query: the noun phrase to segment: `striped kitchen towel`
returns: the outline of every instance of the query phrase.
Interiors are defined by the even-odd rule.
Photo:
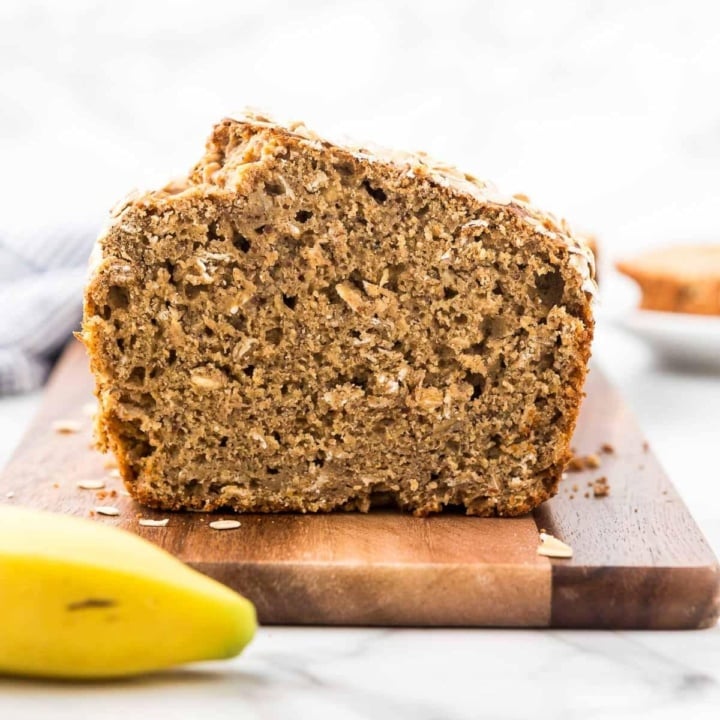
[[[87,274],[87,260],[97,233],[95,227],[65,227],[61,229],[40,228],[22,232],[0,232],[0,395],[23,392],[39,387],[45,380],[53,361],[74,330],[78,329],[82,310],[82,290]]]

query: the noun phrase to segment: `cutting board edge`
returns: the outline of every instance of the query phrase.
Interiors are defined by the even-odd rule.
[[[333,626],[474,627],[548,627],[550,623],[551,575],[549,565],[511,565],[509,569],[491,565],[466,564],[448,568],[441,565],[400,566],[403,572],[399,573],[391,566],[336,566],[317,563],[311,568],[284,563],[254,563],[226,565],[220,563],[188,562],[191,567],[244,594],[255,604],[261,623]]]
[[[691,566],[621,566],[601,567],[563,566],[557,561],[552,561],[552,591],[550,627],[571,629],[680,630],[706,629],[714,626],[720,616],[720,563],[716,560],[710,563]],[[680,603],[678,597],[688,598],[688,602]]]

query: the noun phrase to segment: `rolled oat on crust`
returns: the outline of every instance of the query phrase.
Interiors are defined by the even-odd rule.
[[[153,508],[209,510],[224,508],[251,512],[361,510],[388,502],[421,516],[458,505],[473,515],[519,515],[551,496],[570,454],[568,445],[580,406],[593,329],[590,300],[595,288],[592,255],[563,222],[532,207],[524,196],[503,197],[489,184],[422,156],[330,144],[299,124],[281,125],[257,114],[223,121],[214,128],[205,155],[188,177],[161,190],[133,196],[120,205],[99,244],[85,298],[83,338],[89,352],[100,407],[95,424],[101,447],[113,450],[129,493]]]

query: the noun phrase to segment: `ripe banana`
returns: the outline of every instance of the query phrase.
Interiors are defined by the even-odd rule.
[[[65,678],[95,678],[128,676],[193,661],[226,658],[237,655],[252,638],[256,628],[255,609],[250,602],[223,585],[195,571],[152,544],[131,533],[80,518],[0,505],[0,673]]]

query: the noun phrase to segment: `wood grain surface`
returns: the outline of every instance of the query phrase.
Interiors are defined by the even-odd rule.
[[[666,629],[708,627],[716,622],[720,603],[720,574],[714,554],[656,458],[618,392],[595,370],[591,374],[573,445],[579,456],[597,452],[603,444],[610,445],[615,452],[600,454],[601,468],[566,475],[558,496],[534,511],[538,525],[570,544],[574,551],[573,559],[553,562],[551,625],[558,627],[642,628]],[[587,483],[606,476],[610,486],[610,495],[596,499]]]
[[[566,475],[558,495],[532,515],[513,519],[482,519],[450,514],[421,519],[385,509],[367,514],[343,513],[324,515],[246,515],[155,512],[144,508],[122,494],[122,484],[106,466],[108,459],[91,448],[91,419],[83,408],[92,398],[92,385],[82,348],[72,342],[49,383],[41,409],[0,480],[0,501],[88,517],[141,534],[201,571],[245,593],[256,605],[262,623],[353,625],[695,628],[713,624],[718,615],[720,575],[712,552],[658,464],[619,397],[597,371],[592,372],[575,440],[578,453],[594,453],[609,442],[615,451],[601,453],[601,468]],[[571,560],[550,560],[537,554],[538,528],[543,528],[569,543],[575,551]],[[609,496],[596,499],[587,483],[606,475],[611,488]],[[56,420],[75,420],[82,425],[78,433],[60,434],[52,428]],[[239,518],[239,529],[220,531],[208,527],[212,519]],[[100,492],[78,489],[77,482],[103,479],[107,487]],[[94,506],[111,505],[121,510],[118,518],[92,514]],[[142,527],[140,518],[170,518],[166,528]]]

